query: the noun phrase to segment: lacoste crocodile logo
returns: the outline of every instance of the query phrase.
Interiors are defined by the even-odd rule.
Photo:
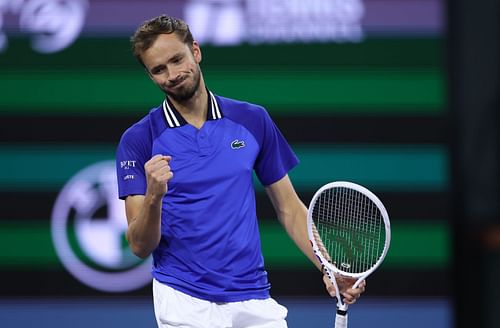
[[[243,141],[241,141],[237,139],[231,142],[231,148],[234,149],[239,149],[245,147],[245,142]]]

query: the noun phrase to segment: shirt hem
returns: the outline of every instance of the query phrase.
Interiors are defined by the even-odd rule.
[[[163,281],[154,276],[153,276],[157,281],[170,287],[180,292],[196,298],[212,302],[218,303],[222,303],[237,302],[246,301],[254,299],[266,299],[271,298],[269,288],[268,286],[265,290],[255,291],[243,291],[229,292],[223,295],[216,295],[212,293],[203,293],[194,291],[174,283],[167,281]]]

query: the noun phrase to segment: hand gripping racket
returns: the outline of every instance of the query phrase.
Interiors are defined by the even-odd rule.
[[[308,234],[315,254],[320,261],[325,271],[335,288],[337,297],[337,312],[335,322],[335,328],[347,328],[347,311],[348,305],[343,302],[335,276],[340,275],[357,279],[353,286],[354,289],[375,270],[383,261],[387,253],[390,243],[390,221],[386,210],[382,203],[374,194],[364,187],[353,183],[340,181],[327,184],[320,188],[312,198],[308,211]]]

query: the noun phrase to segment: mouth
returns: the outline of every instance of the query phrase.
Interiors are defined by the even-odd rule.
[[[175,89],[181,85],[186,81],[187,77],[185,76],[181,78],[180,78],[174,82],[167,85],[167,88],[170,89]]]

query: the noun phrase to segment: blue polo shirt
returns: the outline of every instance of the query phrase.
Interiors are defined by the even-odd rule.
[[[215,302],[228,302],[268,298],[270,286],[264,266],[257,221],[253,177],[254,170],[262,185],[267,186],[281,179],[297,164],[298,160],[284,138],[263,107],[214,95],[209,91],[207,120],[200,130],[188,124],[167,99],[124,133],[117,150],[117,165],[119,196],[123,199],[130,195],[145,194],[147,189],[144,165],[154,154],[172,155],[170,165],[174,174],[168,185],[168,193],[164,196],[161,220],[161,241],[153,253],[153,277],[175,289],[195,297]]]

